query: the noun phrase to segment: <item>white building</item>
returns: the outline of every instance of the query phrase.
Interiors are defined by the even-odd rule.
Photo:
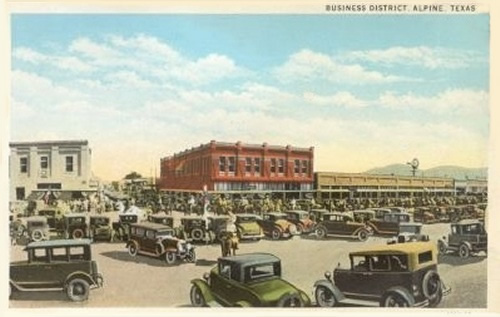
[[[9,171],[10,189],[10,201],[23,200],[34,191],[86,191],[91,190],[91,149],[89,148],[87,140],[63,140],[59,141],[23,142],[14,142],[10,143]]]

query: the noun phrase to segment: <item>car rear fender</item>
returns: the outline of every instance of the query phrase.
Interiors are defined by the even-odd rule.
[[[362,226],[364,227],[360,227],[355,230],[352,234],[352,235],[356,235],[361,231],[363,230],[367,232],[369,235],[372,234],[372,229],[368,226]]]
[[[468,250],[472,250],[472,244],[468,241],[463,241],[459,244],[461,245],[464,244],[470,249]]]
[[[210,287],[207,282],[201,279],[194,279],[190,282],[195,286],[197,286],[200,290],[208,306],[211,302],[215,302],[215,298],[212,293]]]
[[[234,304],[234,307],[252,307],[252,306],[249,302],[242,300],[243,301],[239,301]]]
[[[396,287],[389,288],[383,295],[380,301],[384,301],[385,297],[390,293],[396,293],[403,297],[409,304],[410,307],[413,307],[415,303],[415,299],[410,292],[410,291],[405,288],[400,286],[396,286]]]
[[[323,279],[325,280],[319,280],[315,282],[313,289],[313,294],[319,286],[321,286],[325,287],[331,291],[334,294],[336,301],[340,301],[344,299],[345,296],[343,294],[338,287],[331,282],[332,281],[327,280]]]
[[[66,285],[72,280],[76,278],[78,278],[86,280],[89,284],[90,285],[97,285],[97,281],[94,280],[89,274],[82,271],[77,271],[72,273],[67,276],[64,282],[64,285]]]

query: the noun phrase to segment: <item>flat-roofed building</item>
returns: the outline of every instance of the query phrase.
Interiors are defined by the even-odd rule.
[[[405,197],[417,197],[425,195],[453,195],[455,192],[454,183],[454,179],[450,178],[421,177],[390,175],[381,175],[362,173],[317,172],[315,175],[315,181],[316,189],[322,197],[326,199],[339,198],[379,198],[390,197],[394,198]]]
[[[161,159],[159,187],[164,190],[186,190],[201,191],[205,185],[208,191],[244,191],[248,190],[263,191],[288,191],[313,190],[313,171],[314,147],[300,148],[289,145],[285,146],[268,145],[267,143],[259,144],[247,144],[240,142],[233,143],[212,141]]]
[[[10,193],[10,201],[23,200],[34,192],[38,192],[87,191],[92,190],[91,171],[91,151],[87,140],[61,140],[57,141],[21,142],[10,142],[9,171]]]

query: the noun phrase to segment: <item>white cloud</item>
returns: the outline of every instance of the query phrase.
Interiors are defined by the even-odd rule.
[[[450,69],[465,68],[474,63],[486,62],[486,58],[477,52],[466,50],[461,50],[438,47],[419,46],[415,47],[405,47],[397,46],[385,49],[375,50],[352,51],[340,56],[341,60],[348,61],[363,61],[381,64],[388,66],[397,65],[404,65],[421,66],[430,69],[435,69],[439,68]]]
[[[303,50],[290,56],[286,63],[276,69],[274,73],[279,80],[285,83],[297,81],[309,82],[312,81],[326,81],[331,83],[360,84],[374,84],[387,83],[409,80],[398,76],[382,74],[382,73],[368,70],[359,65],[355,64],[348,65],[340,63],[330,56],[320,53],[314,52],[310,50]]]
[[[76,57],[72,56],[56,56],[58,55],[51,56],[35,51],[29,48],[24,47],[20,47],[13,50],[13,57],[19,60],[37,65],[40,64],[45,64],[57,68],[64,70],[68,70],[77,73],[89,72],[94,71],[94,67],[86,63],[80,59]]]
[[[314,93],[308,92],[304,93],[303,97],[305,102],[309,103],[313,105],[328,106],[341,106],[351,108],[357,108],[369,106],[370,102],[369,101],[363,100],[357,97],[351,93],[346,91],[342,91],[332,95],[319,95]]]
[[[450,89],[433,96],[421,96],[410,93],[404,94],[399,94],[391,92],[387,92],[381,95],[376,102],[379,105],[397,110],[403,110],[411,108],[425,110],[434,113],[443,114],[453,112],[457,114],[467,115],[474,114],[484,114],[488,112],[489,106],[489,96],[487,92],[482,90],[462,89]]]

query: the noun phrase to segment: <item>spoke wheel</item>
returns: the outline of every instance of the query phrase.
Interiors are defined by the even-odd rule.
[[[315,297],[317,304],[321,307],[334,307],[336,304],[336,300],[334,294],[327,287],[323,286],[318,286],[316,289],[315,293]]]

